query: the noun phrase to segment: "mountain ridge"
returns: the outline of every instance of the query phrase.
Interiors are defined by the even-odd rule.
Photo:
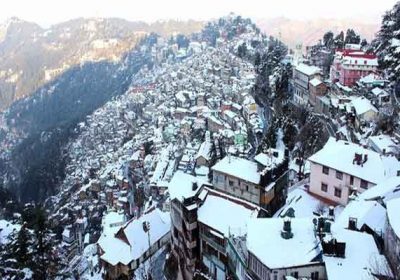
[[[78,18],[53,25],[48,28],[43,28],[37,24],[16,18],[11,18],[0,26],[0,112],[4,110],[15,101],[29,96],[42,86],[70,68],[85,62],[95,62],[103,60],[116,61],[122,58],[124,54],[133,49],[141,38],[145,35],[153,32],[166,37],[178,33],[186,34],[200,31],[203,23],[194,21],[180,22],[176,21],[158,22],[151,25],[141,22],[132,22],[117,18],[92,18],[88,19]]]

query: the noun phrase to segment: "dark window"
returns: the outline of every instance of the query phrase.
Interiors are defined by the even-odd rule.
[[[324,183],[321,183],[321,189],[323,192],[327,192],[328,190],[328,185]]]
[[[340,198],[342,193],[342,190],[338,188],[335,188],[334,194],[335,196]]]
[[[368,188],[368,182],[364,180],[361,180],[360,185],[361,188],[366,189]]]
[[[317,270],[316,272],[312,272],[311,275],[311,280],[318,280],[319,278],[319,273]]]
[[[327,175],[329,174],[329,168],[327,166],[323,166],[322,168],[322,172]]]
[[[292,271],[291,276],[297,279],[298,277],[298,272],[296,271],[294,272],[293,273]]]
[[[354,182],[354,176],[350,176],[350,185],[353,186]]]
[[[245,188],[246,188],[246,192],[247,191],[249,190],[249,186],[247,184]]]
[[[400,170],[397,171],[397,176],[400,176]]]
[[[233,186],[234,184],[234,182],[230,180],[229,181],[229,186]]]
[[[342,180],[343,178],[343,173],[339,171],[336,171],[336,178]]]

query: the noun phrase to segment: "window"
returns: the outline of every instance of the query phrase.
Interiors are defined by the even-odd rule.
[[[334,196],[335,194],[335,196],[340,198],[342,193],[342,190],[338,188],[335,187]]]
[[[397,176],[400,176],[400,170],[397,171]]]
[[[323,166],[322,168],[322,172],[327,175],[329,174],[329,168],[327,166]]]
[[[343,173],[339,171],[336,171],[336,178],[342,180],[343,178]]]
[[[328,190],[328,185],[324,183],[321,183],[321,189],[323,192],[327,192]]]
[[[292,272],[291,275],[293,277],[297,279],[298,279],[298,272],[296,271],[294,272]]]
[[[353,186],[354,182],[354,176],[351,175],[350,178],[350,185]]]
[[[319,272],[317,271],[313,272],[311,274],[311,280],[318,280],[319,278]]]
[[[361,188],[366,189],[368,188],[368,182],[364,180],[361,180],[360,185]]]
[[[230,180],[229,181],[229,186],[233,186],[234,184],[234,182]]]
[[[249,186],[247,184],[245,187],[246,191],[249,191]]]

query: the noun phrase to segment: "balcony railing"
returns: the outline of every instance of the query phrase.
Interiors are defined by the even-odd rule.
[[[205,234],[203,233],[201,233],[200,236],[200,238],[204,240],[215,249],[224,254],[225,254],[226,251],[225,247],[219,244]]]

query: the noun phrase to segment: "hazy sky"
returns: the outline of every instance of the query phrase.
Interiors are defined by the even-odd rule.
[[[77,17],[117,17],[134,20],[154,21],[158,19],[205,19],[216,18],[227,14],[231,11],[247,17],[258,18],[267,18],[283,16],[298,19],[308,19],[325,17],[334,18],[362,18],[368,21],[380,21],[380,16],[394,5],[397,0],[381,0],[377,1],[363,0],[339,0],[333,1],[317,0],[197,0],[77,0],[0,0],[0,22],[14,15],[25,20],[33,21],[45,26]]]

